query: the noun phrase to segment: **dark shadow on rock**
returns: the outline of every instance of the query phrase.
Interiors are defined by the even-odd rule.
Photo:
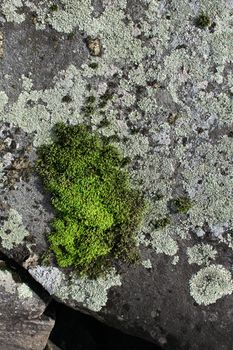
[[[56,322],[50,337],[51,341],[63,350],[141,350],[161,350],[156,345],[136,337],[131,336],[121,332],[102,323],[89,316],[83,314],[75,310],[57,302],[53,301],[47,310],[47,315],[51,315],[55,309],[56,315]]]

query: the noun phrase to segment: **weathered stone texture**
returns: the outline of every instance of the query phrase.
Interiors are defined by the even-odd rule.
[[[17,274],[6,269],[0,269],[0,276],[0,337],[1,349],[8,350],[41,350],[45,347],[51,331],[54,325],[54,320],[42,314],[47,306],[26,284],[21,282]]]
[[[26,266],[30,272],[49,292],[68,304],[92,314],[100,319],[124,330],[153,340],[168,349],[190,349],[231,350],[233,341],[232,324],[233,299],[232,295],[233,221],[232,179],[233,91],[232,0],[137,0],[75,0],[45,1],[19,0],[15,1],[3,0],[0,4],[0,168],[0,231],[2,251]],[[73,272],[62,271],[55,266],[46,266],[46,254],[42,262],[38,257],[47,250],[46,236],[50,229],[49,223],[54,216],[48,197],[44,192],[37,176],[29,171],[36,157],[35,152],[37,146],[51,140],[51,128],[59,121],[71,123],[85,123],[102,135],[111,136],[114,144],[131,160],[129,170],[132,181],[145,195],[150,204],[150,210],[138,235],[142,263],[129,268],[118,263],[105,280],[93,281],[82,279]],[[96,99],[89,113],[83,113],[90,95]],[[91,54],[90,45],[93,41],[102,46],[97,55]],[[203,14],[208,17],[207,26],[201,28],[197,19]],[[106,94],[112,98],[102,103]]]

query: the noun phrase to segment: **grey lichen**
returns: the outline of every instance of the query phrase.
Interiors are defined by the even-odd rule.
[[[12,249],[16,246],[23,242],[24,238],[29,235],[29,232],[24,227],[21,215],[15,210],[11,208],[9,211],[9,215],[8,218],[0,229],[0,235],[1,243],[2,247],[8,250]]]
[[[0,58],[3,56],[4,52],[4,37],[3,32],[0,31]]]
[[[25,19],[25,15],[21,13],[21,14],[17,12],[23,5],[23,4],[22,0],[11,0],[13,1],[6,0],[2,0],[1,8],[2,12],[6,18],[8,22],[14,22],[19,24],[23,22]]]
[[[176,254],[179,248],[178,249],[178,245],[175,239],[173,239],[171,235],[165,231],[162,231],[158,230],[160,231],[155,231],[151,233],[152,240],[151,241],[152,246],[158,254],[159,253],[163,253],[166,255],[172,256]]]
[[[142,261],[142,265],[147,269],[151,269],[152,268],[152,264],[150,259],[147,259]]]
[[[59,296],[63,299],[71,298],[78,302],[82,303],[86,307],[96,312],[100,311],[106,304],[108,299],[108,291],[111,287],[116,286],[121,286],[121,280],[120,275],[116,274],[115,270],[113,270],[104,277],[100,277],[95,280],[91,280],[86,277],[80,278],[74,274],[68,286],[63,284],[61,288],[57,292],[58,296]]]
[[[8,99],[7,95],[4,93],[0,94],[0,120],[6,121],[10,121],[21,127],[28,132],[38,131],[33,144],[37,145],[49,139],[52,125],[60,121],[65,121],[69,117],[70,122],[73,123],[83,121],[79,113],[83,102],[83,96],[85,93],[85,82],[82,77],[80,71],[71,64],[66,71],[62,71],[55,80],[54,88],[38,91],[33,89],[32,79],[22,76],[23,89],[17,101],[11,107],[7,113],[3,113],[3,109]],[[62,98],[69,94],[72,98],[72,103],[69,103],[69,108],[62,102]],[[35,103],[32,107],[28,107],[27,103],[29,100]],[[71,116],[71,108],[73,108],[73,112]]]
[[[191,278],[190,283],[190,293],[191,295],[199,305],[207,305],[215,303],[216,301],[224,296],[232,294],[233,288],[233,283],[231,273],[225,268],[221,265],[211,265],[204,268],[199,271]]]
[[[18,295],[20,299],[26,299],[33,298],[33,293],[31,289],[30,290],[29,286],[24,283],[20,284],[17,288]]]
[[[17,297],[21,299],[26,299],[33,298],[33,293],[29,286],[24,283],[20,282],[16,282],[11,271],[6,269],[2,270],[1,268],[0,271],[0,287],[4,288],[5,292],[11,294],[17,294]]]
[[[0,269],[0,286],[2,289],[3,287],[5,291],[10,294],[14,294],[16,290],[15,283],[11,272],[5,269],[4,270]]]
[[[4,91],[0,91],[0,113],[3,112],[4,108],[8,101],[8,97]]]
[[[179,255],[178,255],[174,256],[174,257],[172,261],[172,265],[177,265],[179,261],[180,260]]]
[[[62,271],[55,267],[48,266],[41,266],[37,265],[39,266],[29,268],[30,273],[35,279],[36,280],[43,285],[46,290],[52,295],[58,290],[59,290],[61,284],[64,278],[64,273],[63,275]]]
[[[37,131],[34,144],[38,145],[50,139],[50,131],[54,124],[60,121],[75,123],[85,122],[103,135],[112,137],[115,143],[132,162],[129,170],[133,181],[144,192],[151,202],[151,211],[148,219],[138,236],[138,243],[153,247],[158,254],[164,253],[174,257],[173,262],[177,262],[178,242],[177,237],[188,239],[191,231],[204,238],[206,223],[219,242],[224,231],[233,229],[232,180],[232,139],[226,135],[232,124],[233,105],[231,96],[232,90],[231,64],[233,56],[231,41],[232,35],[232,1],[204,0],[200,2],[181,1],[163,2],[155,0],[144,0],[145,9],[135,22],[125,0],[118,1],[104,0],[102,12],[94,17],[94,6],[92,1],[61,0],[55,12],[51,10],[52,2],[44,0],[35,1],[3,0],[3,6],[7,21],[21,22],[25,17],[16,11],[21,10],[23,4],[36,14],[35,27],[43,30],[48,24],[60,33],[72,33],[79,30],[84,32],[85,37],[99,38],[103,49],[101,57],[93,57],[89,54],[87,61],[81,66],[70,65],[53,79],[53,87],[43,90],[37,90],[33,87],[34,77],[22,77],[22,90],[16,102],[8,104],[8,97],[5,92],[0,92],[0,120],[13,122],[29,132]],[[97,100],[107,91],[109,82],[117,84],[114,89],[114,98],[105,105],[101,112],[96,109],[86,118],[81,111],[89,92],[87,88],[88,82]],[[209,30],[200,30],[193,25],[193,21],[201,12],[206,13],[217,25]],[[169,213],[169,204],[172,198],[189,198],[191,204],[185,211]],[[150,224],[151,220],[156,221],[169,217],[167,225],[156,230]],[[190,254],[191,262],[198,253],[194,247]],[[214,255],[213,251],[204,257],[205,262]],[[64,96],[70,96],[69,100],[64,101]],[[194,261],[202,262],[200,256]],[[48,280],[51,271],[47,271]],[[31,100],[33,104],[27,104]]]
[[[5,177],[4,166],[3,162],[0,161],[0,188],[3,188],[5,180]]]
[[[192,247],[188,247],[187,250],[188,260],[189,264],[206,265],[210,264],[211,260],[213,260],[216,258],[217,252],[210,244],[206,244],[200,243],[202,244],[197,244]]]
[[[43,267],[39,266],[29,270],[33,277],[39,282],[47,289],[50,294],[54,294],[63,300],[72,299],[77,302],[90,309],[97,312],[101,310],[103,306],[105,306],[108,299],[108,291],[111,287],[116,286],[121,286],[121,280],[120,275],[117,274],[115,270],[110,271],[106,276],[93,280],[86,277],[81,278],[74,273],[73,272],[68,280],[64,274],[58,269],[54,267]]]

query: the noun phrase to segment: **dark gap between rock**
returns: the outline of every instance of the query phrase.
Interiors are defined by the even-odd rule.
[[[154,344],[133,336],[128,335],[118,330],[108,326],[90,316],[84,314],[54,300],[44,288],[37,282],[33,278],[27,270],[12,259],[6,256],[4,253],[0,252],[0,260],[4,261],[7,267],[18,274],[21,281],[25,283],[48,305],[43,315],[45,315],[55,319],[55,325],[50,335],[50,340],[62,350],[146,350],[159,350],[161,349]]]
[[[7,267],[18,274],[22,282],[28,285],[34,293],[35,292],[44,302],[47,306],[52,299],[52,298],[48,292],[41,286],[41,284],[34,280],[34,279],[26,269],[12,259],[8,257],[4,253],[0,252],[0,260],[4,261]]]
[[[46,311],[46,314],[51,317],[51,312],[56,312],[56,318],[55,325],[50,336],[50,340],[62,350],[138,350],[159,350],[161,349],[154,344],[139,338],[128,335],[118,330],[108,326],[90,316],[86,315],[53,300],[50,304]]]

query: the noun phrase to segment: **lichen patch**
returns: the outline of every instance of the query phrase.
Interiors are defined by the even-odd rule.
[[[215,303],[219,299],[227,295],[232,294],[233,288],[233,283],[231,273],[221,265],[211,265],[204,268],[199,271],[191,278],[190,283],[190,293],[197,303],[201,305],[207,305]]]
[[[1,243],[2,247],[8,250],[12,249],[16,246],[20,244],[24,241],[25,237],[29,235],[29,233],[24,226],[23,223],[21,215],[15,210],[12,207],[9,211],[8,218],[3,223],[0,229],[0,233]]]
[[[4,51],[4,37],[3,32],[0,32],[0,58],[3,57]]]

